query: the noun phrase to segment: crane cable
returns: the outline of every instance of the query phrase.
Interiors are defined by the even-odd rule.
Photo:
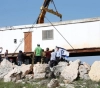
[[[52,2],[54,6],[57,13],[58,13],[56,6],[53,0],[52,1]],[[60,17],[60,21],[62,21],[62,17]]]
[[[53,22],[50,22],[50,21],[45,15],[45,19],[46,18],[54,28],[55,30],[56,28],[56,30],[62,37],[72,48],[73,49],[77,52],[74,48],[68,41],[58,30],[52,23]]]
[[[14,52],[12,56],[14,55],[17,50],[26,38],[28,37],[29,33],[22,39],[21,43],[17,46],[17,47]],[[33,24],[32,27],[33,29],[35,25],[34,24],[36,23],[37,19],[36,19]],[[30,28],[28,32],[30,32],[31,28]]]
[[[55,4],[53,0],[52,1],[52,2],[55,8],[56,12],[58,12]]]

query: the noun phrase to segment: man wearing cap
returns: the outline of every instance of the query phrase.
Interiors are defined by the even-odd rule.
[[[35,65],[37,62],[41,63],[42,50],[42,47],[41,49],[40,44],[37,44],[37,47],[36,47],[34,52],[35,56]]]

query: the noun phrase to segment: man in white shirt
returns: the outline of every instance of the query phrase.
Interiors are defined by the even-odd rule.
[[[53,68],[51,67],[56,66],[56,61],[55,52],[53,48],[51,55],[50,62],[50,67]]]
[[[58,64],[61,59],[61,50],[60,52],[59,47],[56,47],[56,51],[55,54],[56,52],[56,56],[57,64]]]

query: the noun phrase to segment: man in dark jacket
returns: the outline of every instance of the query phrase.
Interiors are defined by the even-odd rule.
[[[24,55],[22,51],[19,51],[17,58],[18,66],[21,66],[24,58]]]

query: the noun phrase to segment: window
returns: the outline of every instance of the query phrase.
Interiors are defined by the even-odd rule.
[[[53,38],[53,30],[42,30],[42,40],[52,40]]]
[[[17,39],[14,39],[14,43],[16,44],[17,43]]]

